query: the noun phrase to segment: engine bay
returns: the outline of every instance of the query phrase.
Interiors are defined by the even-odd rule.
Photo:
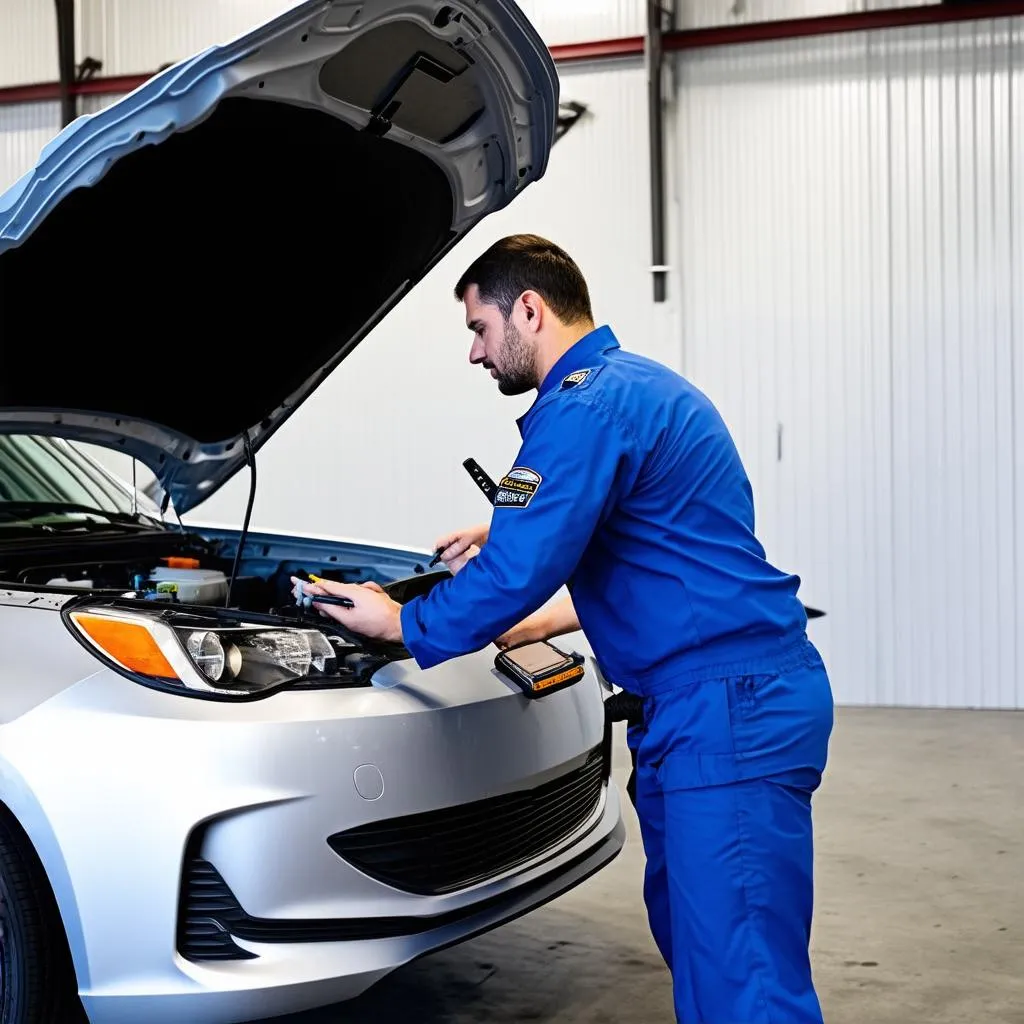
[[[273,630],[291,629],[311,646],[305,655],[321,667],[296,686],[368,686],[373,673],[389,662],[410,657],[403,645],[370,640],[348,630],[334,620],[295,605],[290,578],[314,576],[345,583],[376,582],[399,604],[425,593],[450,573],[428,570],[414,558],[357,546],[286,538],[247,537],[239,557],[235,531],[214,531],[212,535],[156,529],[152,533],[114,538],[82,538],[0,555],[0,588],[41,593],[80,594],[65,605],[64,613],[84,617],[145,611],[198,647],[190,653],[198,665],[219,657],[222,674],[245,653],[249,671],[268,672],[266,651],[252,653],[253,636],[260,634],[262,645]],[[237,686],[246,685],[245,673],[236,674]]]

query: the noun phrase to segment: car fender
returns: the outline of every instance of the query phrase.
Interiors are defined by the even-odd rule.
[[[26,835],[40,861],[58,908],[64,927],[80,989],[87,987],[89,980],[89,967],[80,914],[69,872],[51,823],[22,776],[8,760],[0,754],[0,807],[4,808]],[[0,727],[0,749],[3,749],[3,736],[8,727]]]

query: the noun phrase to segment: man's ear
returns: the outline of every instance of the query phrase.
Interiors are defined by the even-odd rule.
[[[528,331],[536,332],[540,330],[543,324],[545,309],[543,301],[540,295],[533,291],[527,290],[520,297],[519,301],[521,309],[521,315],[524,322],[521,329]]]

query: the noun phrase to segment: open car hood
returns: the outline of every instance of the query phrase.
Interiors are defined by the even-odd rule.
[[[417,281],[481,219],[504,206],[545,172],[558,118],[558,83],[549,50],[510,0],[312,0],[236,39],[170,67],[109,107],[73,122],[43,150],[35,167],[0,197],[0,432],[47,433],[113,447],[149,465],[179,514],[204,500],[246,463],[246,443],[255,451]]]

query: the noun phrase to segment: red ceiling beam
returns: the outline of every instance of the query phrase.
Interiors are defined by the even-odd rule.
[[[961,0],[955,3],[942,3],[795,19],[787,19],[665,32],[662,41],[664,51],[669,52],[844,33],[980,20],[1024,15],[1024,0]],[[551,53],[556,62],[563,65],[644,56],[644,40],[641,36],[551,46]],[[132,91],[147,80],[152,74],[96,77],[70,86],[70,94],[78,96],[119,94]],[[58,101],[61,95],[58,81],[0,88],[0,104]]]
[[[664,36],[664,48],[675,51],[800,38],[805,37],[982,20],[1024,15],[1024,0],[960,0],[953,2],[792,19],[713,27],[675,32]]]
[[[69,95],[78,96],[121,94],[132,91],[150,78],[152,74],[137,74],[120,76],[98,77],[71,84],[68,89]],[[0,104],[10,104],[57,101],[62,97],[59,81],[25,85],[0,87]]]
[[[556,63],[563,64],[584,61],[594,61],[644,55],[644,36],[636,36],[613,39],[556,45],[549,48]],[[672,33],[665,33],[662,40],[666,42]]]
[[[662,34],[663,51],[670,52],[846,33],[979,20],[1024,15],[1024,0],[960,0],[954,3],[941,3],[793,19],[785,19],[672,31]],[[568,64],[643,55],[643,36],[551,46],[551,53],[559,64]]]

